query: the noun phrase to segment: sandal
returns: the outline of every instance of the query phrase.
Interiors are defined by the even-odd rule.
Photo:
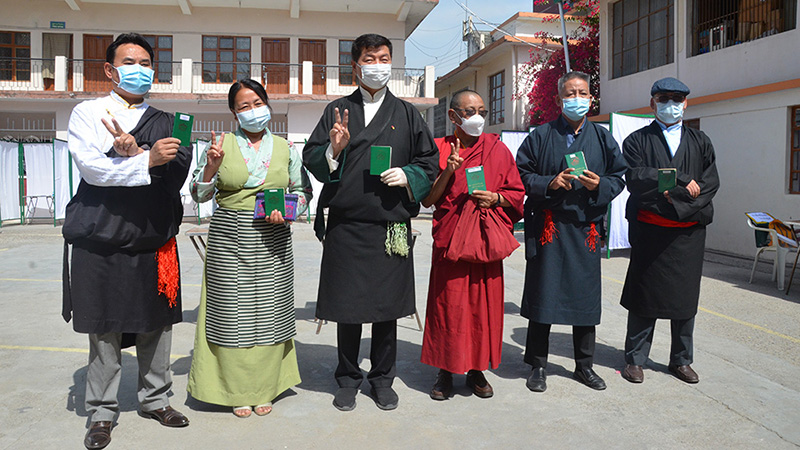
[[[248,406],[241,406],[239,407],[234,407],[233,410],[234,415],[240,418],[245,418],[250,417],[250,416],[252,412],[252,407]]]
[[[267,403],[256,406],[254,409],[255,414],[260,416],[264,416],[272,412],[272,404],[271,402],[267,402]]]

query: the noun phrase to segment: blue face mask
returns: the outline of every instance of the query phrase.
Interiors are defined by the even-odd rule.
[[[684,113],[685,106],[683,102],[679,103],[669,99],[666,103],[656,103],[657,108],[656,113],[657,118],[664,124],[671,125],[681,121]]]
[[[152,69],[136,64],[131,65],[123,65],[116,68],[120,78],[118,87],[131,94],[136,95],[144,95],[151,89],[154,73]]]
[[[271,114],[269,108],[266,106],[261,106],[236,114],[242,129],[252,133],[257,133],[264,130],[271,118]]]
[[[562,113],[568,118],[573,121],[579,121],[587,114],[591,105],[591,98],[574,97],[576,98],[570,98],[562,99]]]

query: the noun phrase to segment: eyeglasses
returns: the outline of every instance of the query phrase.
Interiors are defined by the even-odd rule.
[[[485,118],[488,114],[488,110],[481,110],[477,111],[474,109],[470,109],[452,108],[456,111],[461,111],[465,114],[464,115],[465,118],[469,118],[475,115],[476,113]]]
[[[654,96],[657,103],[665,103],[670,100],[671,100],[677,103],[683,103],[687,97],[685,95],[677,93],[659,93]]]

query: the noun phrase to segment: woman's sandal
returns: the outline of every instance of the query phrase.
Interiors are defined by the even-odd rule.
[[[255,414],[260,416],[264,416],[272,412],[272,405],[271,401],[261,405],[256,406],[254,409]]]
[[[248,406],[241,406],[239,407],[234,407],[233,410],[234,415],[240,418],[245,418],[250,417],[251,414],[253,410],[252,407]]]

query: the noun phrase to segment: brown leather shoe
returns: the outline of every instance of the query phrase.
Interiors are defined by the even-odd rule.
[[[87,432],[84,440],[84,444],[86,448],[91,450],[102,449],[109,445],[111,441],[111,433],[113,422],[107,421],[98,421],[96,422],[92,422]]]
[[[490,385],[481,371],[471,370],[467,373],[466,380],[467,387],[470,387],[475,395],[481,398],[489,398],[493,396],[493,387]]]
[[[189,425],[189,420],[181,413],[175,410],[170,406],[168,406],[163,408],[151,411],[142,411],[141,414],[145,417],[157,420],[161,425],[169,427],[184,427]]]
[[[696,372],[692,369],[690,365],[684,365],[674,366],[670,365],[668,368],[671,373],[679,379],[687,383],[694,384],[699,382],[699,377]]]
[[[643,366],[637,365],[626,364],[621,376],[628,381],[632,383],[642,383],[644,378],[642,367]]]
[[[430,397],[435,400],[445,400],[451,396],[453,385],[453,377],[452,373],[441,368],[438,373],[436,381],[430,392]]]

